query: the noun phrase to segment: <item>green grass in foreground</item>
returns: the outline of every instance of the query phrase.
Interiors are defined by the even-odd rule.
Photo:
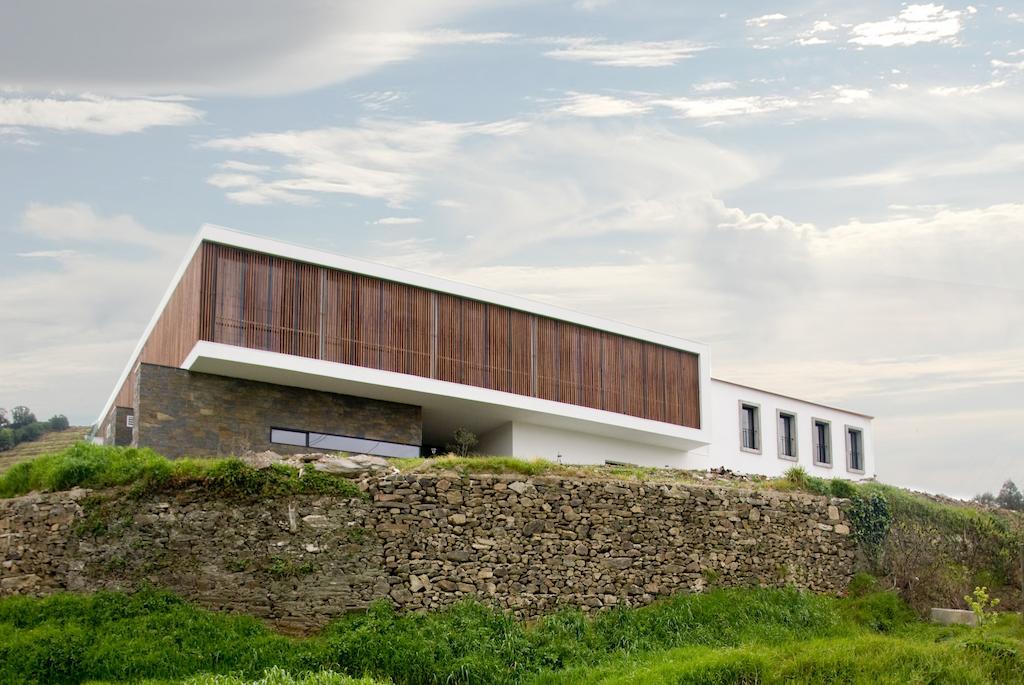
[[[34,490],[47,491],[67,490],[74,487],[99,488],[131,485],[136,491],[143,492],[197,485],[228,497],[262,497],[293,494],[330,494],[352,497],[360,495],[358,488],[347,479],[309,469],[300,474],[297,469],[277,465],[257,471],[237,459],[184,459],[170,460],[149,449],[110,447],[81,442],[65,450],[17,464],[0,475],[0,498],[16,497]]]
[[[885,682],[1024,683],[1024,634],[1018,617],[1007,615],[986,630],[943,628],[920,623],[900,600],[887,592],[843,600],[786,590],[747,589],[678,596],[645,608],[613,610],[589,618],[576,611],[563,611],[528,625],[469,601],[439,613],[401,616],[382,603],[333,623],[318,635],[299,640],[274,633],[254,619],[202,611],[162,591],[145,591],[132,595],[105,593],[0,600],[0,682],[7,684],[107,682],[190,683],[197,685],[261,683],[268,685],[352,684],[348,678],[371,678],[360,683],[430,684],[481,683],[862,683]]]

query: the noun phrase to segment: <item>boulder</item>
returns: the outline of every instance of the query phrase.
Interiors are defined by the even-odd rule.
[[[351,476],[360,475],[368,471],[367,467],[345,457],[323,455],[325,456],[313,463],[314,470],[340,475]]]
[[[253,468],[261,470],[268,468],[274,464],[281,463],[285,458],[281,455],[271,450],[267,450],[262,452],[258,452],[249,451],[242,454],[240,460],[247,465]]]

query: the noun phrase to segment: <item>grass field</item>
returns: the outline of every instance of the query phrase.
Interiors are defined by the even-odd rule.
[[[1018,617],[1007,614],[983,629],[939,627],[923,623],[893,594],[873,592],[855,598],[837,599],[784,590],[745,589],[675,597],[647,608],[614,610],[589,618],[576,611],[564,611],[527,625],[477,604],[465,603],[438,614],[399,616],[383,604],[336,622],[317,635],[299,640],[274,633],[254,619],[202,611],[162,591],[145,591],[132,595],[105,593],[0,600],[0,682],[12,685],[35,683],[191,683],[195,685],[383,684],[502,683],[506,684],[665,683],[1024,683],[1024,630]]]
[[[22,443],[9,450],[0,452],[0,473],[16,464],[25,461],[47,454],[61,451],[84,439],[89,429],[88,427],[70,427],[63,431],[44,433],[38,440]]]

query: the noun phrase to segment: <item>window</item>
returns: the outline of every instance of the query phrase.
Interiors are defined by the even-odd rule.
[[[279,429],[271,429],[271,442],[279,444],[307,447],[307,433],[300,431],[295,431]]]
[[[126,426],[129,428],[134,428],[135,425],[134,416],[133,414],[130,414],[126,415]]]
[[[778,456],[781,458],[796,460],[798,455],[797,450],[796,418],[795,414],[778,410]]]
[[[817,419],[813,419],[813,424],[814,450],[814,463],[817,465],[831,467],[832,463],[831,450],[831,425],[829,421]]]
[[[863,473],[864,467],[863,430],[848,426],[846,427],[847,443],[847,468],[851,471]]]
[[[759,405],[745,402],[740,402],[740,444],[742,450],[760,453],[761,447]]]
[[[388,457],[418,457],[420,453],[419,446],[347,436],[295,430],[271,428],[271,443],[305,447],[320,450],[340,451]]]

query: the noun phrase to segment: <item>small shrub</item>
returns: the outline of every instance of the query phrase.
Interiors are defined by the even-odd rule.
[[[476,447],[479,441],[475,433],[460,427],[454,431],[451,443],[446,445],[446,449],[451,453],[461,457],[465,457],[469,455],[472,449]]]
[[[854,484],[847,480],[839,478],[833,478],[829,483],[830,494],[835,497],[849,499],[854,499],[857,495],[857,490]]]
[[[911,608],[894,592],[873,592],[853,598],[843,605],[843,609],[845,616],[854,622],[876,632],[887,633],[915,621],[917,617]]]
[[[850,581],[847,587],[847,595],[850,597],[862,597],[870,593],[878,591],[878,579],[874,576],[870,574],[862,572],[857,572]]]
[[[986,587],[979,587],[974,588],[973,593],[964,597],[964,600],[974,613],[979,627],[983,627],[993,619],[993,610],[1001,601],[997,598],[991,598]]]
[[[784,480],[796,489],[811,493],[811,494],[826,495],[830,493],[828,481],[824,479],[809,475],[803,467],[799,466],[794,466],[787,470],[784,475]]]

